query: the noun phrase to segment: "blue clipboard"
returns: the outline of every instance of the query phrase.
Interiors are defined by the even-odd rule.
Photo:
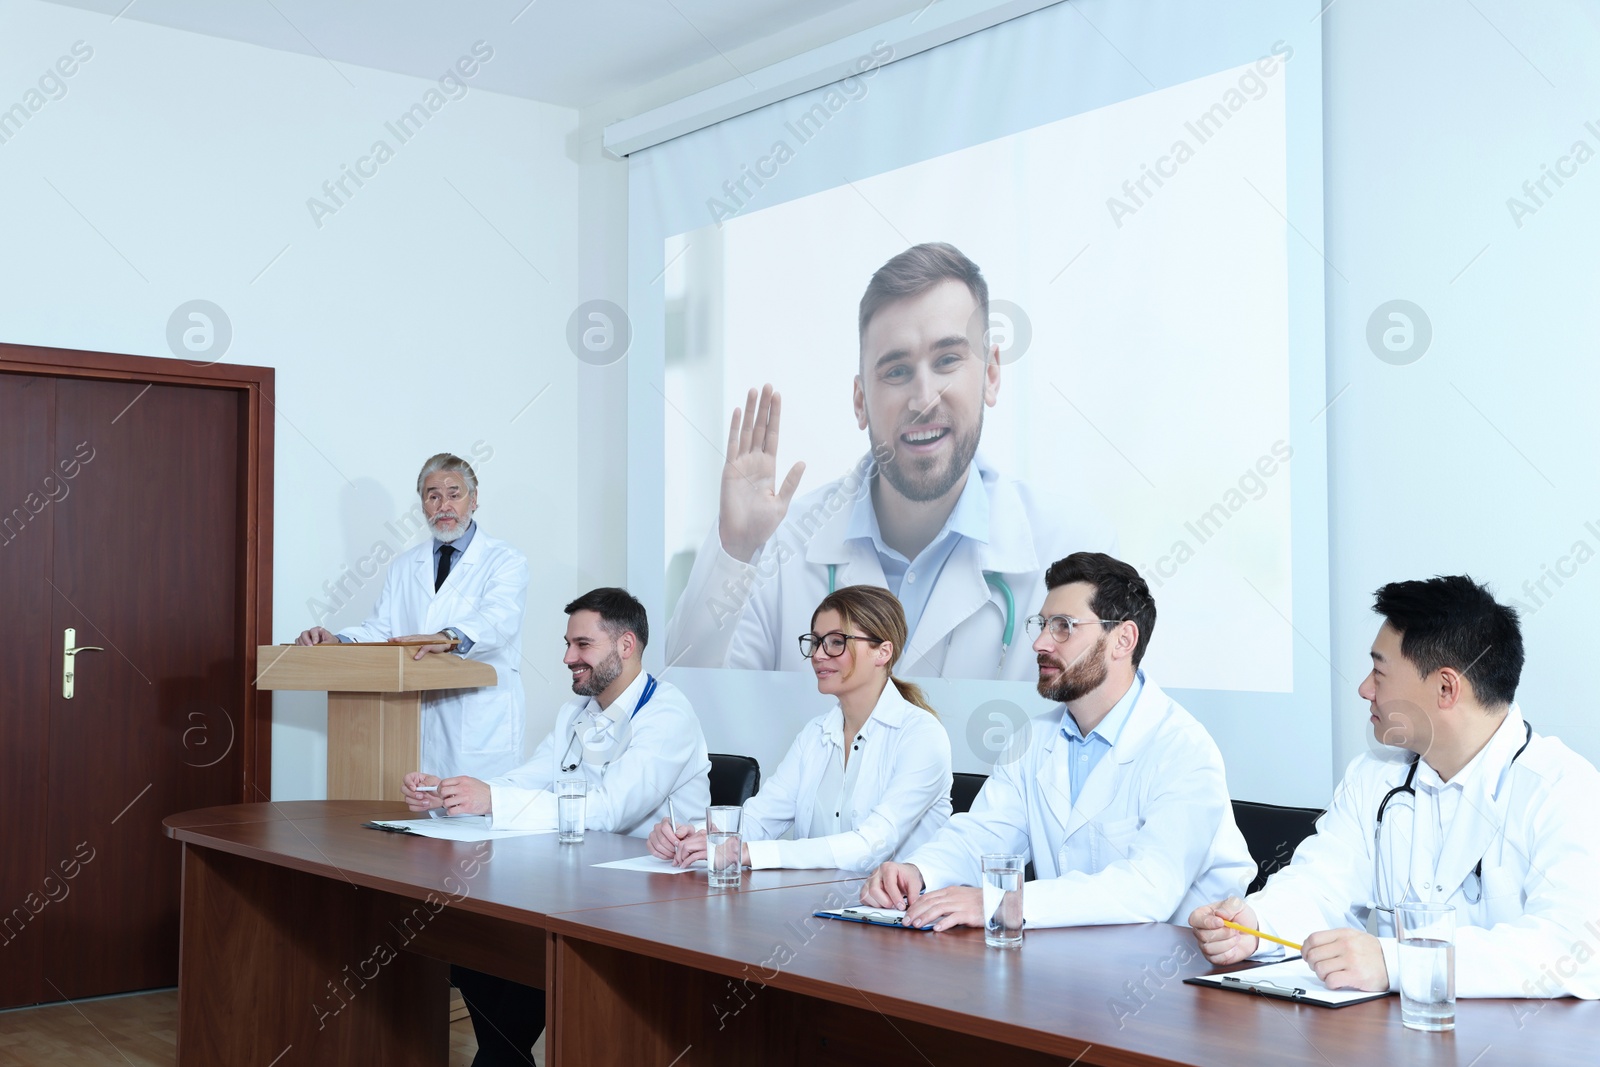
[[[874,908],[865,906],[859,906],[839,909],[814,911],[814,916],[824,918],[906,930],[932,931],[932,924],[920,927],[910,927],[903,924],[902,920],[904,912],[895,910]]]

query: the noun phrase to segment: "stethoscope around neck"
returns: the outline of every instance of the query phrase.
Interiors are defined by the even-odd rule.
[[[1420,753],[1411,761],[1404,781],[1386,792],[1379,804],[1376,815],[1374,837],[1377,910],[1392,914],[1395,905],[1392,901],[1387,907],[1382,903],[1384,890],[1390,887],[1389,880],[1383,877],[1384,853],[1381,836],[1386,809],[1392,799],[1401,794],[1408,794],[1412,797],[1413,815],[1414,819],[1416,791],[1414,781],[1421,758]],[[1470,875],[1477,883],[1477,897],[1464,894],[1467,903],[1475,905],[1481,902],[1483,889],[1482,869],[1483,861],[1481,856]],[[1531,724],[1524,720],[1525,740],[1512,756],[1510,764],[1514,764],[1531,742]]]
[[[1013,592],[1004,577],[998,572],[984,571],[983,576],[987,584],[1000,593],[1004,604],[1004,624],[1001,641],[999,660],[999,665],[1002,669],[1006,656],[1015,634],[1015,600]],[[836,589],[838,564],[828,564],[828,592],[830,596]]]
[[[581,743],[578,730],[574,729],[560,764],[561,772],[571,773],[577,770],[582,761],[581,754],[578,759],[573,759],[573,748]],[[629,723],[649,701],[657,689],[657,680],[647,673],[645,688],[628,719]],[[608,759],[600,765],[602,775],[613,760]]]

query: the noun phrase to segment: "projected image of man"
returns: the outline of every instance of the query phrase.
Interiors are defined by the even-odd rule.
[[[801,670],[788,635],[806,630],[810,607],[836,588],[858,583],[888,587],[904,604],[911,635],[904,658],[910,675],[1030,679],[1034,670],[1027,643],[1017,608],[1043,599],[1045,564],[1078,549],[1111,550],[1115,539],[1104,521],[1054,494],[1041,494],[999,472],[979,451],[986,408],[997,405],[1001,382],[999,347],[988,340],[989,290],[979,266],[949,243],[915,245],[887,262],[872,277],[858,309],[859,365],[850,390],[857,427],[867,431],[870,450],[845,476],[796,499],[806,464],[797,462],[778,482],[777,459],[783,400],[770,386],[750,390],[745,406],[733,413],[721,483],[718,518],[700,551],[668,628],[667,660],[685,665]]]

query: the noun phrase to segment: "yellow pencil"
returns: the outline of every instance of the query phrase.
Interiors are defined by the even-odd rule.
[[[1248,934],[1291,948],[1297,951],[1303,951],[1303,945],[1262,932],[1228,920],[1221,920],[1224,926]]]

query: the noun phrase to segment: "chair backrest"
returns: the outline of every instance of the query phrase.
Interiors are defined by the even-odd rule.
[[[750,756],[712,753],[708,755],[711,763],[710,776],[710,797],[712,806],[741,806],[757,793],[759,788],[761,772],[758,761]]]
[[[1324,813],[1322,809],[1292,807],[1234,800],[1232,804],[1235,820],[1246,841],[1251,856],[1258,864],[1258,872],[1247,891],[1254,892],[1263,887],[1270,875],[1290,862],[1299,843],[1314,832],[1316,820]]]
[[[951,798],[953,813],[960,813],[969,811],[973,802],[987,779],[987,775],[965,772],[955,772],[952,777]]]

